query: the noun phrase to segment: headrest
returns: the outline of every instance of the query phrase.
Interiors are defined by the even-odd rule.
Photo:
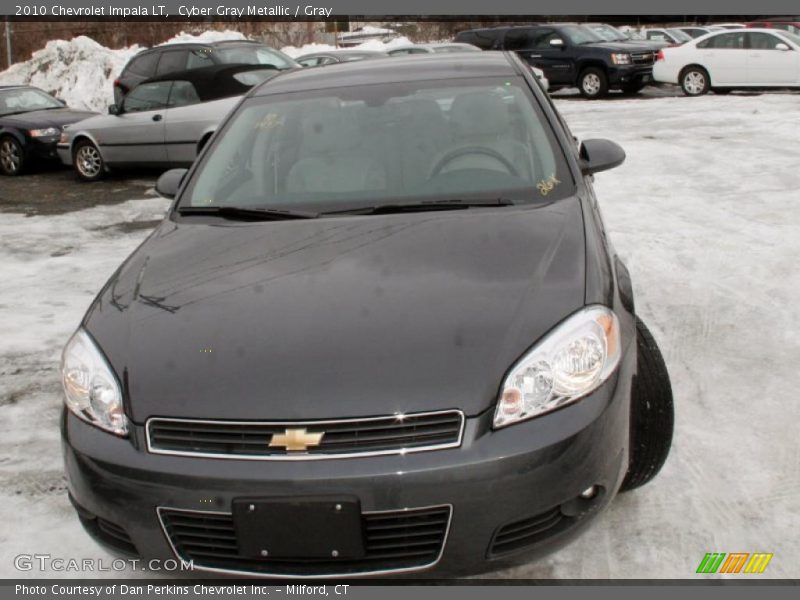
[[[455,132],[458,137],[467,137],[497,135],[504,133],[509,127],[509,120],[508,109],[500,97],[484,92],[469,92],[458,96],[453,101],[450,113],[451,121],[455,128]]]
[[[304,153],[328,153],[340,150],[352,148],[358,144],[360,137],[359,129],[352,114],[342,108],[338,101],[334,99],[326,99],[315,103],[306,109],[302,124],[302,131],[303,135],[302,148]]]

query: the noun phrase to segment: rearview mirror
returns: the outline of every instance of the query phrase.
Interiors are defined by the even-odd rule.
[[[604,139],[590,139],[584,141],[581,145],[580,151],[581,167],[583,174],[587,175],[615,168],[624,162],[626,156],[624,151],[619,145],[612,141]]]
[[[111,115],[117,115],[121,114],[121,110],[119,106],[115,104],[112,104],[108,106],[108,113]]]
[[[168,199],[172,199],[176,196],[182,182],[189,169],[178,168],[166,171],[157,180],[155,188],[156,192],[161,196]]]
[[[783,43],[777,43],[774,48],[777,50],[784,51],[789,51],[790,49],[788,45]]]
[[[561,38],[555,38],[550,40],[549,45],[555,47],[560,48],[564,46],[564,42]]]

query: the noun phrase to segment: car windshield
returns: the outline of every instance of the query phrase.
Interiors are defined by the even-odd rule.
[[[666,30],[672,37],[678,41],[683,42],[691,41],[692,40],[691,36],[679,29],[671,28]]]
[[[33,111],[50,109],[63,108],[63,104],[51,96],[40,90],[33,88],[19,88],[8,90],[0,90],[0,116]]]
[[[778,35],[792,42],[798,46],[800,46],[800,35],[787,31],[780,31]]]
[[[203,159],[181,198],[180,206],[300,209],[321,212],[400,203],[439,201],[486,201],[539,202],[562,198],[574,192],[574,183],[552,130],[523,78],[511,77],[366,85],[248,98],[219,134],[218,140]]]
[[[629,39],[627,35],[613,27],[605,24],[597,24],[588,26],[592,31],[607,41],[623,41]]]
[[[586,26],[570,25],[568,26],[564,26],[560,29],[567,37],[572,44],[577,45],[607,41],[597,33]]]
[[[239,46],[229,46],[215,49],[215,53],[222,63],[234,63],[253,64],[272,65],[281,70],[290,68],[294,66],[293,61],[282,53],[266,47],[253,44],[248,44]]]

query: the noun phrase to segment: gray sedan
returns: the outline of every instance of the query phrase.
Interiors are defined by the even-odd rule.
[[[80,180],[90,181],[101,179],[110,168],[136,166],[165,167],[190,165],[223,119],[249,89],[278,72],[268,65],[219,65],[155,77],[140,84],[125,97],[121,105],[110,105],[108,115],[99,115],[79,122],[65,129],[57,147],[59,156],[66,165],[73,165]]]

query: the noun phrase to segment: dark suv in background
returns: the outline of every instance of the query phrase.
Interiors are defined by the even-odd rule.
[[[280,70],[301,67],[293,59],[276,50],[258,42],[246,40],[232,40],[209,43],[178,43],[161,45],[140,52],[127,63],[119,77],[114,82],[114,96],[115,104],[119,105],[126,94],[143,81],[156,76],[220,64],[249,64],[272,65]]]
[[[529,64],[543,70],[550,84],[551,91],[567,87],[577,87],[585,98],[597,98],[605,96],[609,89],[619,89],[626,93],[635,94],[652,80],[652,69],[657,52],[634,42],[609,42],[587,27],[575,24],[540,24],[534,25],[465,31],[458,34],[455,39],[478,45],[482,48],[514,51]],[[489,38],[493,39],[492,46],[486,47]]]

